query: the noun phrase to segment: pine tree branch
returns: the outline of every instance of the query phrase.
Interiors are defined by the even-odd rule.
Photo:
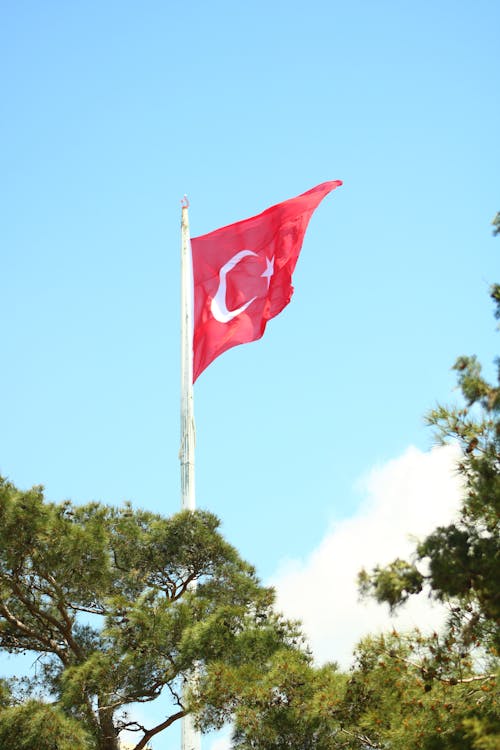
[[[13,592],[21,602],[25,605],[27,609],[34,618],[40,622],[43,628],[48,623],[57,631],[58,631],[65,641],[68,647],[78,657],[80,658],[84,655],[82,650],[74,639],[72,633],[72,620],[68,617],[69,625],[62,622],[45,610],[42,609],[31,600],[24,595],[20,587],[16,581],[12,579],[11,584]]]
[[[484,681],[496,678],[497,674],[484,674],[471,676],[464,678],[452,677],[448,678],[440,676],[436,673],[432,677],[445,684],[453,685],[470,683],[484,680]],[[426,672],[430,671],[426,667],[422,665],[400,656],[389,651],[384,650],[380,652],[390,658],[403,663],[419,672]]]
[[[67,608],[77,612],[84,612],[92,614],[101,616],[105,616],[109,611],[104,608],[97,608],[80,606],[68,603]]]
[[[0,612],[10,624],[32,642],[34,641],[45,647],[46,650],[57,655],[64,664],[68,663],[67,654],[65,650],[60,648],[57,642],[51,638],[47,638],[42,635],[40,630],[34,630],[20,620],[12,613],[3,601],[0,605]],[[31,644],[27,644],[25,648],[30,648]]]
[[[142,750],[146,746],[150,739],[160,732],[172,725],[176,721],[182,718],[187,714],[182,710],[170,716],[170,717],[160,724],[153,728],[147,731],[143,737],[139,742],[134,748],[134,750]]]
[[[181,585],[178,593],[171,597],[171,601],[178,601],[186,592],[189,588],[190,584],[197,578],[197,572],[191,573]]]
[[[349,736],[354,738],[360,742],[362,747],[366,747],[373,748],[373,750],[380,750],[380,745],[374,743],[365,735],[360,734],[353,732],[351,732],[342,727],[340,731]]]

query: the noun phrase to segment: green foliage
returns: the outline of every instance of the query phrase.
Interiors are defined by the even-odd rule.
[[[490,295],[493,300],[495,304],[495,318],[498,319],[500,318],[500,284],[495,284],[491,286]],[[497,215],[498,219],[499,233],[500,231],[500,211]]]
[[[214,693],[218,680],[222,681],[228,691],[224,698],[232,706],[235,723],[232,746],[236,750],[328,750],[335,748],[346,750],[487,750],[498,747],[500,737],[497,682],[495,673],[476,674],[471,660],[459,650],[458,646],[436,633],[426,636],[418,631],[405,634],[393,633],[363,639],[355,653],[355,661],[349,675],[339,673],[334,665],[314,666],[306,654],[275,652],[270,669],[264,673],[249,665],[245,673],[235,674],[225,665],[212,673]],[[436,656],[442,654],[440,672],[436,672]],[[209,716],[209,724],[213,725],[213,716]]]
[[[392,610],[408,599],[410,595],[418,593],[422,590],[424,577],[415,566],[397,558],[385,568],[376,567],[372,577],[365,570],[361,571],[358,578],[360,591],[362,595],[372,594],[380,602],[387,602]]]
[[[11,702],[11,692],[7,681],[3,679],[0,679],[0,710],[9,706]]]
[[[494,236],[500,234],[500,212],[497,212],[495,216],[492,221],[492,224],[494,228],[493,233]]]
[[[93,737],[98,750],[116,750],[118,734],[125,728],[138,730],[138,748],[183,716],[191,707],[182,696],[187,676],[197,674],[191,697],[193,705],[203,705],[205,679],[214,665],[229,665],[236,674],[250,663],[263,671],[275,650],[297,648],[296,627],[272,613],[273,591],[261,586],[253,570],[219,534],[217,517],[205,512],[184,512],[168,518],[127,506],[120,509],[93,503],[78,508],[68,502],[58,505],[45,502],[40,486],[23,493],[6,480],[0,480],[0,648],[11,653],[34,651],[41,655],[37,677],[22,684],[29,693],[41,689],[56,700],[55,716],[72,714]],[[166,692],[162,699],[167,709],[169,695],[171,711],[159,725],[145,728],[126,718],[128,704],[152,701]],[[8,723],[18,715],[13,709],[4,714]],[[11,686],[20,700],[19,683],[12,680]]]
[[[351,740],[347,747],[357,749],[363,748],[360,738],[365,737],[366,746],[396,750],[477,750],[481,747],[495,747],[500,737],[500,724],[497,705],[497,680],[494,674],[475,675],[472,663],[452,643],[436,633],[426,637],[417,631],[407,634],[396,633],[367,638],[358,646],[354,668],[346,690],[344,704],[344,720],[350,724]],[[436,670],[436,656],[441,653],[439,675]]]
[[[0,711],[0,747],[6,750],[58,750],[95,750],[95,745],[93,739],[82,727],[78,721],[65,715],[58,707],[31,700],[21,705],[11,707]]]
[[[233,747],[242,750],[273,748],[283,748],[329,750],[338,731],[338,723],[330,721],[338,713],[345,677],[339,673],[334,665],[326,665],[319,669],[314,668],[309,655],[302,651],[283,649],[270,656],[267,670],[262,670],[258,664],[248,664],[243,672],[230,665],[214,664],[207,677],[206,695],[210,699],[199,707],[199,720],[202,727],[222,725],[231,715],[235,724]],[[225,686],[224,704],[231,707],[230,715],[221,700],[219,686],[222,682]]]
[[[458,357],[454,366],[463,400],[460,406],[437,406],[427,417],[442,443],[453,441],[462,448],[457,468],[463,479],[464,493],[459,517],[454,523],[436,529],[415,548],[415,560],[411,563],[398,560],[384,568],[377,567],[370,573],[362,571],[359,578],[361,593],[371,596],[395,609],[424,587],[436,599],[448,605],[450,614],[443,634],[424,638],[418,633],[403,637],[394,635],[391,647],[381,640],[377,646],[373,643],[360,647],[380,660],[358,679],[366,691],[373,675],[376,683],[381,668],[391,681],[398,670],[415,682],[405,687],[405,696],[417,695],[420,681],[427,696],[418,699],[419,710],[407,716],[400,715],[399,723],[392,720],[383,736],[391,748],[492,748],[500,745],[497,674],[500,643],[500,587],[498,573],[500,569],[500,363],[497,359],[498,382],[492,385],[484,378],[477,357]],[[500,318],[500,285],[494,285],[490,294],[496,306],[496,317]],[[378,705],[376,711],[393,714],[395,709]],[[377,700],[387,697],[385,690],[373,690]],[[396,725],[405,727],[399,740],[395,731]],[[363,711],[363,721],[370,721],[369,712]],[[416,724],[419,713],[423,716],[422,727]]]
[[[500,649],[500,588],[498,580],[500,565],[500,363],[498,362],[498,381],[494,386],[484,378],[477,358],[461,356],[454,365],[463,399],[463,405],[450,407],[438,406],[428,416],[428,423],[434,427],[441,442],[455,441],[462,447],[462,455],[457,467],[464,481],[464,493],[460,516],[455,523],[438,528],[417,546],[413,564],[397,560],[386,568],[376,568],[370,575],[364,571],[359,575],[363,594],[371,594],[394,609],[425,585],[436,599],[451,604],[449,628],[454,637],[460,640],[464,649],[469,650],[478,646],[487,651]],[[490,294],[500,312],[500,288],[495,284]]]
[[[215,685],[219,676],[228,687],[235,723],[233,747],[242,750],[323,750],[334,748],[349,750],[490,750],[500,746],[500,718],[498,705],[499,587],[500,449],[500,387],[488,384],[475,357],[460,357],[455,365],[464,402],[458,407],[435,407],[428,420],[438,431],[441,442],[456,441],[463,450],[457,469],[463,477],[464,494],[460,517],[449,526],[437,528],[416,547],[413,561],[396,560],[387,566],[359,573],[360,591],[395,610],[413,596],[424,593],[449,605],[449,618],[442,633],[424,634],[418,631],[367,637],[358,646],[350,675],[341,675],[330,665],[317,669],[306,655],[273,653],[270,669],[264,675],[250,667],[244,676],[228,674],[226,666],[211,674]],[[213,699],[204,708],[225,719]],[[492,289],[492,296],[500,311],[500,286]]]

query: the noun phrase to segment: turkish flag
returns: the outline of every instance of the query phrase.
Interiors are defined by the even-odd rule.
[[[340,180],[323,183],[299,196],[273,206],[257,216],[238,222],[191,240],[194,288],[193,382],[216,357],[231,347],[258,339],[263,335],[267,322],[281,312],[289,302],[293,293],[292,276],[302,245],[305,232],[312,213],[327,194],[342,184]]]

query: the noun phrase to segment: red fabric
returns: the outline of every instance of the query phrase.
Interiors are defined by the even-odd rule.
[[[289,302],[293,293],[292,276],[302,245],[305,232],[312,213],[327,194],[343,183],[339,180],[324,183],[299,196],[273,206],[257,216],[229,225],[202,236],[192,239],[194,290],[194,334],[193,343],[194,355],[193,382],[216,357],[231,347],[258,339],[263,335],[267,322],[282,311]]]

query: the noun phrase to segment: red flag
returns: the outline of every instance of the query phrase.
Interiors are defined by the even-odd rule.
[[[302,245],[305,232],[312,213],[327,194],[342,184],[340,180],[323,183],[301,195],[271,207],[258,215],[192,239],[194,290],[193,382],[216,357],[231,347],[258,339],[263,335],[267,322],[281,312],[289,302],[293,293],[292,276]]]

